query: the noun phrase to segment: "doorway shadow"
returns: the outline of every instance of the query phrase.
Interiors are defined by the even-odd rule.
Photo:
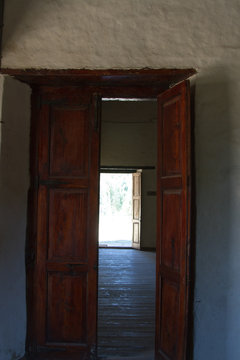
[[[4,0],[3,18],[4,28],[2,39],[2,51],[4,52],[5,48],[12,42],[17,32],[19,36],[19,30],[24,23],[24,21],[29,13],[33,7],[36,8],[37,3],[30,0],[19,1],[13,0]],[[17,41],[22,41],[19,37]],[[42,4],[39,2],[39,6]],[[33,17],[30,18],[33,19]],[[22,29],[23,32],[23,26]]]
[[[0,338],[0,358],[19,358],[24,352],[25,348],[26,326],[26,297],[25,274],[25,247],[27,216],[27,196],[29,184],[29,149],[30,127],[30,99],[31,91],[29,87],[9,77],[4,77],[3,90],[1,126],[0,177],[0,204],[1,214],[0,231],[1,235],[0,244],[0,271],[1,293],[5,295],[1,297],[0,315],[1,323],[1,329],[4,329],[4,334]]]

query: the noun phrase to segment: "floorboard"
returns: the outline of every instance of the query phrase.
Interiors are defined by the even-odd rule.
[[[148,360],[152,360],[153,356],[155,331],[155,253],[130,249],[105,249],[101,248],[99,251],[99,284],[98,317],[98,353],[100,357],[105,358],[124,357],[139,358]]]

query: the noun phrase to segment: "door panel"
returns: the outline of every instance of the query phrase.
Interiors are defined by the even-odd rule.
[[[49,189],[49,209],[48,207],[49,214],[48,235],[49,233],[48,244],[48,259],[51,260],[64,259],[62,258],[80,261],[87,261],[87,246],[86,242],[87,236],[87,213],[88,195],[87,190],[69,189]]]
[[[138,249],[140,249],[140,245],[141,227],[141,172],[140,170],[132,174],[133,186],[133,232],[132,247]]]
[[[89,108],[87,107],[80,108],[80,107],[67,108],[61,107],[56,107],[52,106],[50,114],[50,152],[49,175],[54,177],[58,176],[63,177],[86,177],[88,169],[88,155],[89,137],[88,139],[89,132],[88,128],[89,122]]]
[[[73,275],[71,272],[62,273],[64,272],[48,271],[48,286],[47,301],[48,305],[47,310],[47,330],[46,339],[48,344],[52,342],[55,343],[82,343],[82,344],[86,343],[86,332],[87,328],[86,326],[87,318],[86,320],[87,294],[86,292],[87,288],[87,275],[83,273]]]
[[[162,146],[163,150],[162,155],[162,168],[163,172],[162,175],[167,176],[181,173],[181,160],[182,156],[181,151],[181,122],[179,118],[180,114],[180,103],[181,99],[179,95],[175,97],[170,99],[163,104],[161,109],[162,115],[162,129],[163,133],[162,142],[163,140]]]
[[[37,236],[37,245],[35,279],[35,349],[38,353],[47,352],[54,350],[63,351],[66,356],[71,352],[82,354],[93,354],[96,349],[96,319],[97,297],[97,260],[98,196],[98,163],[99,135],[93,120],[95,111],[91,95],[76,89],[73,97],[67,89],[65,94],[61,88],[61,93],[42,94],[40,116],[38,145],[38,215],[36,228]]]
[[[162,349],[167,356],[172,359],[176,357],[177,344],[178,340],[177,335],[177,331],[179,319],[179,291],[178,287],[176,283],[168,280],[166,278],[162,278],[162,284],[161,295],[162,299],[161,314],[161,318],[160,320],[162,324],[160,337],[162,346]],[[175,311],[172,310],[175,309]]]
[[[156,302],[156,359],[173,360],[186,360],[186,348],[188,308],[188,296],[190,227],[190,145],[189,92],[189,82],[183,82],[161,94],[158,98],[159,111],[158,134],[158,165],[157,218],[157,239]]]
[[[162,197],[162,205],[163,209],[162,218],[162,229],[161,252],[161,263],[166,266],[174,270],[179,271],[180,265],[180,261],[181,253],[180,249],[181,243],[181,192],[168,190],[163,192]]]

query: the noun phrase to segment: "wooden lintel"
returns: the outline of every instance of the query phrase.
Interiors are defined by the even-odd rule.
[[[141,69],[108,69],[104,70],[72,69],[18,69],[2,68],[0,71],[1,74],[6,74],[12,76],[21,81],[31,85],[52,86],[60,86],[65,85],[76,86],[80,85],[101,86],[137,86],[150,87],[157,86],[165,89],[176,83],[184,80],[196,74],[196,70],[192,68],[182,69],[151,69],[147,68]]]

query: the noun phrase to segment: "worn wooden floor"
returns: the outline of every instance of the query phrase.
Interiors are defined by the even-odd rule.
[[[155,253],[130,249],[99,249],[99,289],[98,320],[98,353],[100,357],[107,358],[134,357],[148,360],[152,360],[153,356],[155,331]]]

